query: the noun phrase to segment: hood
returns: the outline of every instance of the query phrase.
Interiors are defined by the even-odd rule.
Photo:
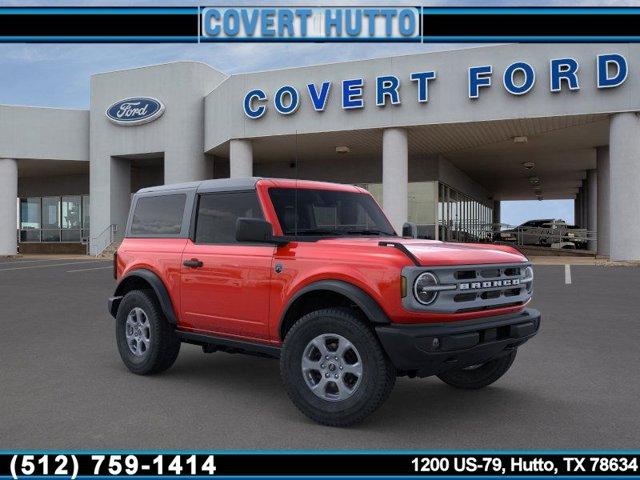
[[[446,243],[432,240],[410,239],[395,237],[382,237],[346,238],[341,237],[319,241],[334,244],[354,246],[377,246],[381,242],[390,242],[399,243],[405,246],[419,261],[423,266],[470,265],[480,264],[519,263],[527,261],[526,257],[513,247],[501,245],[462,243]],[[378,248],[394,248],[389,246]]]

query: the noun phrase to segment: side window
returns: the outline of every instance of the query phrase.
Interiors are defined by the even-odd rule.
[[[236,220],[241,217],[250,218],[264,218],[255,192],[231,192],[225,193],[204,194],[200,196],[196,223],[195,242],[202,244],[227,244],[236,243]]]
[[[171,194],[165,195],[142,197],[137,200],[131,224],[130,233],[134,235],[145,236],[163,236],[180,235],[186,199],[186,194]]]

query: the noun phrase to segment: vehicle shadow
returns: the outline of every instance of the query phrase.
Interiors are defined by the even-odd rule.
[[[507,377],[484,390],[466,391],[452,388],[435,377],[420,379],[399,378],[390,397],[382,407],[363,423],[347,430],[367,432],[396,433],[400,436],[419,431],[428,432],[438,438],[440,432],[452,436],[452,429],[471,430],[482,436],[483,426],[492,425],[494,430],[523,431],[531,427],[532,422],[553,425],[554,421],[566,421],[566,417],[554,420],[555,413],[563,409],[556,399],[546,398],[536,392],[533,388],[519,382],[514,383]],[[202,387],[254,402],[261,411],[267,411],[282,425],[296,425],[306,428],[328,428],[319,426],[296,411],[283,389],[277,361],[241,355],[216,354],[206,355],[190,350],[165,374],[173,380],[187,383],[194,388]],[[478,438],[469,438],[468,448],[478,448]],[[466,438],[459,438],[458,449],[465,446]]]

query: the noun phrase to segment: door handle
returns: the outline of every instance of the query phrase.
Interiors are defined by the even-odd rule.
[[[193,258],[189,260],[185,260],[183,263],[184,266],[192,268],[198,268],[203,267],[203,262],[197,259]]]

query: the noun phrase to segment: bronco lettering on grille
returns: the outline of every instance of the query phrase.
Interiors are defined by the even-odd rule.
[[[473,282],[463,283],[459,284],[459,290],[471,290],[488,288],[499,287],[504,287],[515,286],[520,285],[520,279],[506,279],[504,280],[498,280],[478,282]]]

